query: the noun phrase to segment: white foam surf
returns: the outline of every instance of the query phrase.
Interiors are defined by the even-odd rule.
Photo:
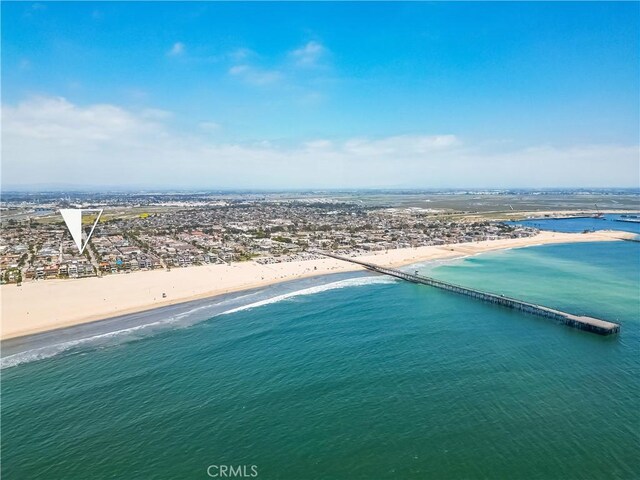
[[[391,283],[396,281],[387,277],[363,277],[343,280],[313,287],[303,289],[271,297],[224,311],[220,313],[207,313],[207,311],[228,303],[235,302],[244,298],[251,297],[264,292],[255,292],[214,303],[199,306],[164,319],[76,339],[39,347],[0,358],[0,369],[13,367],[18,365],[48,358],[83,347],[101,347],[119,344],[139,339],[142,335],[176,326],[184,327],[189,326],[215,316],[237,312],[279,302],[299,296],[311,295],[335,289],[383,283]]]
[[[200,311],[214,307],[225,302],[218,302],[218,303],[203,305],[164,319],[130,327],[92,335],[87,337],[57,343],[29,350],[0,358],[0,369],[16,366],[21,364],[52,357],[75,348],[85,346],[98,346],[109,345],[110,340],[118,338],[120,343],[141,338],[135,334],[142,332],[160,328],[177,324],[181,326],[188,326],[200,320],[192,316]],[[190,317],[192,317],[191,321],[183,322]]]
[[[299,290],[276,296],[238,307],[222,312],[218,315],[230,314],[271,304],[287,300],[301,296],[311,295],[331,290],[350,287],[355,287],[375,284],[392,283],[396,281],[388,277],[366,277],[358,278],[348,279],[308,288]]]
[[[44,359],[51,357],[78,346],[92,342],[96,342],[134,332],[164,323],[159,321],[147,324],[109,332],[79,339],[46,346],[4,357],[0,359],[0,369],[14,366],[32,361]]]

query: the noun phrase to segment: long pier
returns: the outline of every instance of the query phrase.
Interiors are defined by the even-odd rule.
[[[326,252],[315,251],[317,254],[360,265],[371,271],[390,276],[414,283],[427,285],[473,298],[557,321],[571,327],[601,335],[611,335],[619,332],[620,328],[619,324],[591,317],[575,315],[547,307],[526,302],[506,296],[493,294],[420,275],[407,273],[396,269],[388,268],[346,257],[341,256]]]

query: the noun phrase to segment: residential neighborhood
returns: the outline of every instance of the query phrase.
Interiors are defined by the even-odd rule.
[[[12,209],[5,207],[5,211],[20,212],[4,220],[0,245],[0,275],[3,283],[132,273],[143,270],[181,268],[198,265],[254,260],[263,264],[267,264],[315,258],[314,249],[350,255],[359,255],[377,251],[531,236],[536,233],[535,229],[498,222],[454,220],[430,208],[364,205],[360,202],[300,197],[296,199],[258,198],[250,195],[226,200],[194,197],[178,203],[162,197],[146,203],[118,197],[119,206],[107,207],[83,253],[79,253],[58,211],[69,204],[66,200],[46,204],[22,202]],[[90,222],[85,224],[87,232],[93,226]]]

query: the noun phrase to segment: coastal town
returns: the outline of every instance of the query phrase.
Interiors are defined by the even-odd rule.
[[[3,283],[19,283],[26,281],[124,274],[145,270],[181,268],[198,265],[255,261],[263,265],[317,258],[316,249],[344,255],[355,256],[396,249],[526,237],[536,234],[536,229],[499,222],[452,218],[435,209],[420,207],[377,206],[365,205],[357,201],[334,200],[325,198],[267,199],[248,196],[221,200],[217,198],[191,198],[186,201],[176,202],[166,198],[122,201],[114,207],[106,207],[83,253],[79,253],[58,211],[70,205],[68,199],[33,202],[23,201],[4,211],[0,247],[0,275]],[[96,218],[88,217],[84,225],[88,232]],[[104,208],[98,202],[84,208]]]

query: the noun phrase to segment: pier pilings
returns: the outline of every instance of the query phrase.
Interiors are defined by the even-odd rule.
[[[366,262],[325,252],[315,252],[325,256],[361,265],[368,270],[387,275],[414,283],[423,284],[462,295],[541,317],[548,318],[574,328],[602,335],[608,335],[618,333],[620,329],[619,324],[587,316],[580,316],[505,296],[493,294],[420,275],[412,274],[395,269],[383,267]]]

